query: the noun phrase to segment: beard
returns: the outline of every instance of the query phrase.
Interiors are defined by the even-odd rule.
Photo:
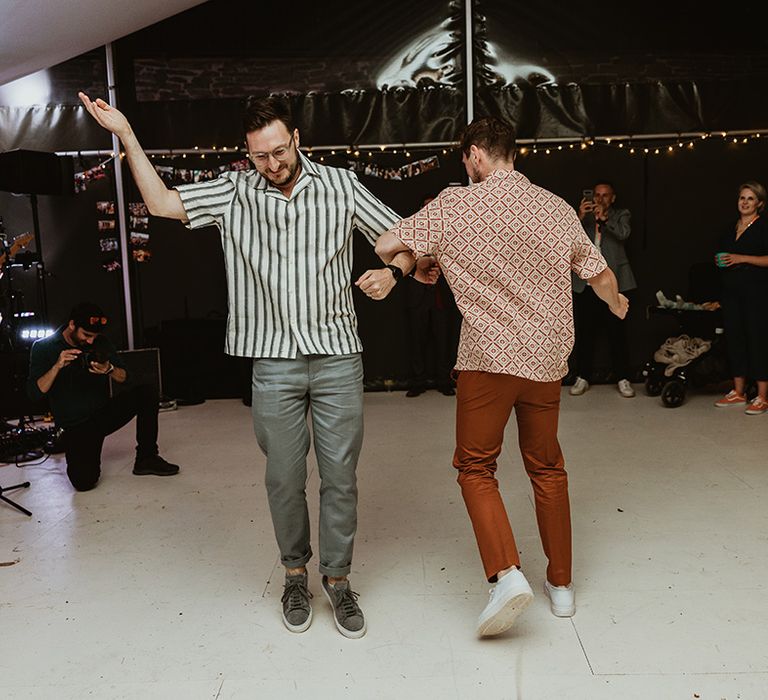
[[[261,173],[268,181],[277,186],[285,185],[293,181],[296,177],[300,167],[300,162],[298,156],[292,163],[288,163],[275,173],[272,173],[267,170]]]

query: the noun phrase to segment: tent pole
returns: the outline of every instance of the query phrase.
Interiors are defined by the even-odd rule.
[[[114,165],[117,215],[118,219],[123,287],[123,291],[128,349],[134,350],[134,330],[131,285],[129,271],[128,240],[128,231],[126,223],[126,216],[122,159],[119,155],[121,146],[118,138],[113,133],[112,138],[113,150],[117,155]],[[113,44],[109,43],[105,45],[108,94],[110,106],[118,107]]]
[[[466,121],[468,125],[474,119],[474,82],[473,59],[473,0],[465,0],[465,46],[466,54],[465,77],[466,111]]]

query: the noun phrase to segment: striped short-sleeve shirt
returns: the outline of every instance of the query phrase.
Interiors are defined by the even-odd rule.
[[[177,186],[191,229],[213,225],[220,229],[225,260],[229,307],[225,352],[237,356],[259,358],[294,358],[298,354],[346,354],[362,351],[351,289],[353,228],[359,228],[371,243],[401,218],[362,186],[353,172],[317,164],[300,154],[302,171],[289,200],[256,171],[229,172],[210,182]]]

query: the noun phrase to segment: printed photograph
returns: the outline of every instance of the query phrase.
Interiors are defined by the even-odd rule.
[[[108,272],[113,272],[117,270],[121,269],[120,261],[113,259],[102,264],[103,269]]]
[[[148,229],[149,221],[149,216],[135,216],[131,215],[129,223],[130,229],[133,231],[145,231]]]
[[[147,249],[143,248],[137,248],[132,250],[132,255],[133,259],[138,263],[148,262],[151,258],[151,251]]]
[[[158,174],[167,186],[171,186],[175,184],[177,179],[176,170],[173,166],[169,166],[155,165],[155,169]]]
[[[149,234],[147,233],[136,231],[131,231],[130,236],[130,242],[132,246],[141,247],[146,247],[149,242]]]
[[[107,252],[116,251],[118,248],[118,238],[104,238],[99,240],[100,246],[100,250],[103,252]]]
[[[132,216],[145,217],[149,216],[147,205],[143,202],[130,202],[128,206],[129,210],[129,214]]]

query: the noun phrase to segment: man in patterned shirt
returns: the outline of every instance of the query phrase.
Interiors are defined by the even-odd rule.
[[[463,319],[456,369],[458,373],[455,468],[478,544],[487,580],[496,584],[477,624],[479,636],[495,635],[511,627],[519,613],[532,601],[533,593],[521,571],[519,555],[495,476],[506,424],[514,407],[522,458],[533,487],[539,531],[548,563],[544,588],[556,616],[572,616],[576,610],[571,574],[571,529],[567,477],[557,436],[561,383],[573,342],[571,270],[587,281],[616,316],[623,319],[628,309],[627,299],[618,292],[615,276],[587,237],[574,210],[559,197],[531,183],[514,169],[515,136],[513,127],[494,117],[472,121],[461,138],[462,160],[473,184],[467,187],[449,187],[418,213],[397,223],[377,241],[376,250],[385,262],[402,251],[434,255],[454,294]]]
[[[314,443],[321,483],[319,541],[323,590],[331,603],[337,628],[345,637],[360,638],[366,633],[366,621],[348,581],[357,522],[356,466],[363,438],[363,373],[356,318],[351,294],[352,230],[358,227],[371,243],[400,218],[362,186],[352,172],[315,164],[299,152],[299,132],[279,99],[251,100],[243,118],[246,142],[255,170],[225,173],[213,181],[167,188],[146,156],[124,115],[100,99],[93,102],[81,92],[80,99],[97,122],[120,138],[136,182],[151,214],[184,221],[191,229],[215,224],[221,232],[227,276],[229,309],[225,352],[253,359],[253,421],[258,443],[267,457],[266,486],[274,528],[286,576],[282,600],[284,625],[293,632],[304,632],[313,620],[306,566],[311,557],[309,520],[305,493],[310,435],[306,417],[311,407]],[[415,263],[411,253],[403,253],[382,269],[368,271],[358,282],[361,289],[374,298],[382,298]]]

